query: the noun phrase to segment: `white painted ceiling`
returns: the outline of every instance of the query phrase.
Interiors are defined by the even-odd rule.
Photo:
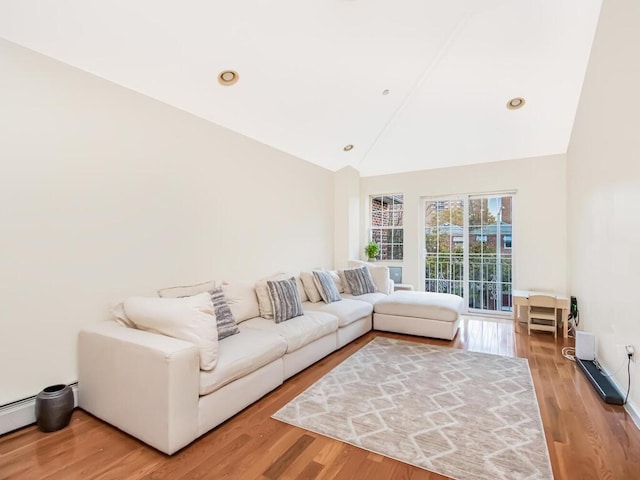
[[[365,176],[552,154],[566,152],[602,0],[250,0],[222,1],[115,0],[98,2],[86,0],[3,0],[0,4],[0,37],[24,46],[184,110],[333,171],[350,164]],[[241,78],[233,87],[218,85],[217,74],[226,68],[238,71]],[[526,107],[512,112],[505,107],[508,99],[518,96],[526,98]],[[346,143],[356,146],[349,152],[342,151]]]

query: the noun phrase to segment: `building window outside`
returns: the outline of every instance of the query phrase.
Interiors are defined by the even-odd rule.
[[[392,194],[390,195],[384,195],[372,196],[370,200],[371,207],[370,214],[371,236],[371,241],[376,242],[380,247],[379,260],[403,260],[403,194]]]

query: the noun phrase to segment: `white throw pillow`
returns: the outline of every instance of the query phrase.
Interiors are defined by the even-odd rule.
[[[124,300],[124,311],[128,319],[133,322],[138,329],[161,334],[190,342],[198,346],[200,353],[200,369],[205,370],[210,370],[214,368],[217,362],[218,354],[218,337],[216,320],[210,294],[207,292],[196,295],[182,298],[130,297]]]
[[[351,267],[366,266],[371,274],[377,292],[387,294],[391,294],[391,281],[388,267],[383,265],[376,265],[371,263],[359,261],[349,261],[349,266]]]
[[[124,310],[124,306],[123,302],[120,302],[115,305],[111,307],[111,312],[115,319],[117,323],[130,328],[136,328],[136,326],[127,316]]]
[[[178,298],[192,296],[212,290],[216,287],[215,281],[211,280],[203,283],[187,286],[180,286],[164,288],[158,290],[157,293],[159,297],[168,298]]]
[[[322,299],[319,291],[315,283],[313,275],[311,272],[301,272],[300,277],[306,294],[310,302],[315,303],[319,302]]]

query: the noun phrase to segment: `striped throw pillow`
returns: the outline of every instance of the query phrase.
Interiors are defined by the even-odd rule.
[[[314,281],[317,288],[322,298],[325,303],[331,303],[342,300],[336,285],[330,273],[323,271],[313,271]]]
[[[357,296],[369,293],[374,293],[376,290],[370,273],[366,266],[350,269],[345,269],[344,272],[345,277],[351,291],[352,295]]]
[[[274,319],[275,323],[280,323],[295,317],[303,315],[301,302],[296,283],[295,278],[291,277],[291,279],[275,281],[267,280],[267,287],[272,306]]]
[[[218,340],[240,333],[240,331],[236,323],[223,291],[222,287],[219,287],[209,291],[214,308],[218,333]]]

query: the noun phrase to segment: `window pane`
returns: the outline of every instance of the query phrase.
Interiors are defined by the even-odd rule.
[[[371,196],[370,224],[371,232],[371,240],[377,243],[380,247],[380,260],[393,260],[402,259],[403,253],[403,229],[401,228],[403,224],[403,195],[399,194],[392,194],[388,195]]]
[[[394,226],[399,226],[397,227],[403,226],[403,207],[402,196],[394,196],[393,205],[391,215],[391,225]]]
[[[389,201],[387,197],[380,197],[381,201],[382,218],[382,222],[381,225],[384,226],[388,226],[389,224]]]
[[[382,226],[382,206],[381,197],[372,197],[371,202],[371,227],[377,227]]]

